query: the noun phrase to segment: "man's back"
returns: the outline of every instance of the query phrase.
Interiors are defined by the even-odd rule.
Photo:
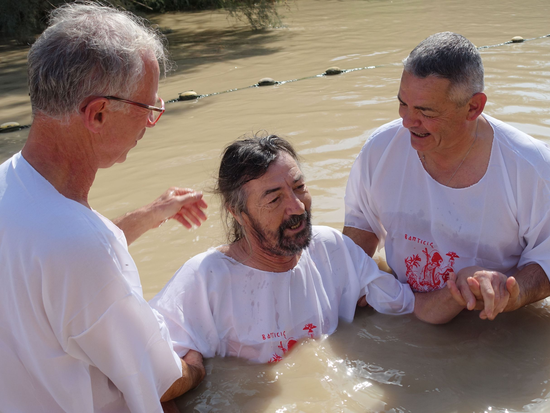
[[[147,382],[154,378],[144,374],[141,357],[150,352],[164,352],[169,346],[162,338],[155,318],[141,296],[141,289],[136,268],[125,246],[124,235],[116,226],[89,209],[61,195],[18,154],[0,167],[0,281],[3,286],[0,293],[0,363],[11,376],[0,389],[0,398],[6,411],[130,411],[154,411],[160,397],[155,385]],[[178,365],[165,358],[167,373],[161,377],[170,377],[162,388],[167,389],[179,376]],[[133,313],[142,318],[143,326],[137,331],[131,317],[127,319],[128,329],[121,329],[121,317]],[[142,342],[144,331],[150,341],[139,350],[136,358],[124,356],[134,353],[132,343]],[[149,392],[138,397],[131,392],[140,388]],[[122,378],[134,374],[135,379]]]

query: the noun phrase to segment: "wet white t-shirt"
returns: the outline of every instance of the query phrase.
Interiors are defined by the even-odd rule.
[[[345,195],[346,212],[344,225],[375,233],[385,248],[387,261],[401,282],[408,282],[415,291],[431,291],[444,287],[450,272],[474,265],[498,271],[510,276],[529,263],[538,263],[550,276],[550,150],[547,145],[492,117],[484,115],[493,129],[494,136],[488,168],[481,180],[470,187],[457,189],[444,186],[433,179],[424,169],[417,153],[410,144],[410,134],[399,119],[379,128],[365,144],[352,167]]]
[[[7,412],[72,412],[87,413],[110,412],[163,412],[159,400],[164,393],[181,375],[181,362],[173,350],[168,331],[161,327],[156,315],[143,298],[138,272],[128,250],[123,232],[111,222],[97,213],[59,194],[21,155],[17,154],[0,166],[0,305],[0,410]]]
[[[163,315],[174,343],[174,348],[181,357],[190,349],[198,351],[206,357],[220,356],[236,356],[259,362],[277,362],[300,339],[334,333],[340,318],[348,322],[353,319],[358,299],[365,294],[369,304],[378,311],[388,314],[406,314],[414,311],[414,295],[408,285],[402,284],[391,275],[379,270],[377,264],[350,239],[332,228],[314,226],[311,243],[303,252],[296,266],[288,272],[266,272],[243,265],[213,248],[190,259],[176,274],[160,293],[150,301],[151,306]]]

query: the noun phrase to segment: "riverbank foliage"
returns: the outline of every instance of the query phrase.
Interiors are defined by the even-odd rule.
[[[225,9],[231,17],[248,22],[251,27],[256,30],[272,26],[279,26],[282,22],[276,6],[281,3],[286,4],[286,0],[109,0],[102,3],[123,8],[138,14],[151,13],[162,13],[172,11],[182,11],[216,9]],[[47,24],[47,16],[52,9],[71,0],[4,0],[0,12],[0,35],[5,39],[13,39],[20,43],[28,44],[33,42],[36,35],[42,32]]]

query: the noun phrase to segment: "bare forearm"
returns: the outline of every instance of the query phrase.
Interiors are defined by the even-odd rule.
[[[358,229],[353,227],[349,227],[345,226],[342,233],[350,238],[359,246],[370,256],[372,257],[376,251],[379,241],[377,237],[374,233],[367,231]]]
[[[189,229],[194,225],[198,227],[207,217],[203,211],[207,206],[203,199],[202,193],[196,192],[191,189],[173,187],[169,189],[153,202],[112,221],[124,232],[129,245],[146,232],[161,225],[166,220],[172,218],[176,220]]]
[[[504,311],[512,311],[550,296],[550,282],[546,274],[540,265],[536,264],[531,264],[517,272],[514,276],[519,286],[519,294],[516,300],[509,302]]]
[[[414,313],[418,319],[433,324],[443,324],[450,321],[464,309],[464,307],[456,302],[447,288],[443,288],[436,291],[423,293],[419,292],[415,292],[415,306]]]
[[[168,401],[180,396],[190,390],[198,386],[204,378],[205,374],[205,370],[203,365],[191,365],[182,360],[182,377],[175,382],[173,384],[164,394],[160,400],[162,402]]]
[[[124,232],[128,245],[132,244],[136,240],[142,235],[150,229],[158,227],[163,221],[157,222],[154,216],[148,208],[147,206],[135,210],[113,220],[113,223],[119,227]]]

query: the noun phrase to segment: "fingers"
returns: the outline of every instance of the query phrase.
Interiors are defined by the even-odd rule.
[[[484,306],[481,314],[480,312],[480,317],[482,316],[490,319],[494,319],[495,299],[495,292],[492,284],[490,280],[486,278],[482,278],[478,284],[480,289],[478,291],[483,300]],[[477,280],[471,279],[472,283]]]
[[[202,222],[206,220],[207,216],[201,208],[200,209],[196,203],[191,205],[186,205],[181,208],[173,217],[183,224],[182,220],[186,221],[198,227],[201,226]]]
[[[188,188],[173,187],[164,192],[162,196],[158,198],[154,205],[163,223],[166,219],[175,219],[188,229],[192,229],[194,226],[199,227],[208,218],[204,211],[208,206],[204,200],[202,192],[198,192]]]
[[[194,365],[203,364],[203,357],[201,353],[197,351],[193,350],[189,350],[187,354],[182,358],[187,364]]]
[[[466,303],[466,308],[471,311],[475,309],[476,305],[476,296],[472,290],[472,286],[477,293],[478,284],[476,280],[472,279],[472,277],[468,277],[465,282],[460,283],[458,286],[462,295]],[[474,281],[474,283],[471,283],[470,279]]]
[[[519,285],[516,280],[515,277],[508,277],[506,281],[506,286],[507,290],[509,293],[511,298],[515,299],[519,295],[520,289],[519,290]]]
[[[519,285],[514,277],[509,277],[506,281],[506,288],[510,296],[507,307],[512,305],[511,309],[515,309],[517,304],[516,302],[518,299],[520,293],[520,289]]]
[[[447,282],[447,287],[455,301],[462,306],[466,307],[467,304],[462,295],[456,283],[456,275],[454,272],[449,274],[449,278]]]

